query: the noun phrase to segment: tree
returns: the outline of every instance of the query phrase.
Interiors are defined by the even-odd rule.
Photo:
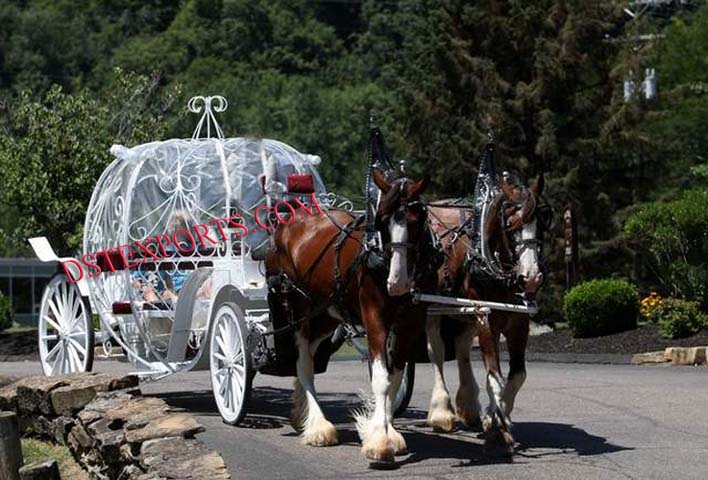
[[[12,207],[19,215],[14,225],[6,225],[2,235],[10,242],[9,247],[22,254],[30,249],[25,238],[42,235],[47,236],[53,246],[63,253],[73,253],[81,244],[83,221],[90,197],[97,179],[110,160],[109,147],[114,143],[132,144],[146,141],[166,126],[163,121],[164,109],[169,108],[173,95],[157,96],[154,87],[157,80],[135,75],[126,75],[119,72],[111,95],[100,101],[83,92],[71,95],[55,84],[40,100],[34,100],[29,92],[25,92],[15,101],[5,108],[8,119],[0,136],[0,169],[3,173],[0,189],[0,203]],[[127,105],[122,103],[127,97],[132,101]]]

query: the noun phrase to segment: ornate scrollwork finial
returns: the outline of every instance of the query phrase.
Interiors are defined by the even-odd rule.
[[[378,117],[377,113],[373,110],[371,110],[369,119],[370,121],[370,128],[378,128],[379,126]]]
[[[492,144],[495,143],[494,133],[493,132],[491,128],[489,128],[487,132],[487,135],[488,143]]]
[[[201,131],[206,123],[206,138],[212,138],[212,127],[217,138],[224,139],[223,132],[214,115],[214,112],[220,113],[225,111],[228,107],[228,103],[224,96],[219,95],[214,96],[195,96],[189,99],[187,106],[190,112],[202,114],[192,136],[193,139],[201,138]]]

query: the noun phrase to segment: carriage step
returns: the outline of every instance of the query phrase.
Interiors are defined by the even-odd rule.
[[[94,347],[94,359],[107,360],[112,359],[116,359],[121,358],[126,356],[120,346],[112,346],[111,351],[107,356],[103,346],[98,346]]]

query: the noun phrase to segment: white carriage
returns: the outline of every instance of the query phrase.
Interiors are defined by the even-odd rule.
[[[320,157],[300,153],[288,145],[274,140],[249,138],[225,138],[213,115],[227,107],[224,97],[193,97],[189,110],[202,115],[192,139],[172,139],[133,147],[113,146],[111,150],[115,158],[97,181],[86,215],[82,261],[58,258],[44,237],[29,239],[38,257],[44,261],[63,262],[73,279],[61,269],[46,287],[42,300],[39,323],[39,350],[45,375],[92,370],[95,343],[103,344],[106,355],[116,349],[124,353],[142,378],[152,380],[183,371],[209,368],[217,409],[227,423],[236,424],[245,413],[254,373],[272,367],[275,351],[274,325],[269,311],[263,261],[269,238],[264,229],[270,226],[268,216],[276,202],[291,202],[296,198],[311,207],[313,195],[322,209],[333,207],[336,196],[327,192],[316,168]],[[220,220],[242,215],[241,227]],[[344,200],[335,206],[352,209],[352,204]],[[99,324],[94,333],[94,318]],[[208,238],[220,240],[215,245]]]

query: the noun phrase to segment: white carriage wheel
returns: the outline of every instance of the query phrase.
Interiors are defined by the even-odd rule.
[[[241,421],[246,412],[251,392],[251,383],[253,376],[250,354],[247,348],[247,342],[248,329],[242,311],[236,304],[229,302],[224,302],[217,309],[212,321],[210,332],[210,373],[213,392],[220,415],[225,423],[235,425]]]
[[[412,396],[415,377],[415,364],[412,360],[406,363],[403,371],[402,380],[399,388],[396,394],[393,407],[394,413],[394,417],[402,416],[409,404]]]
[[[44,375],[50,376],[68,373],[91,371],[94,357],[94,332],[91,311],[87,300],[83,298],[77,286],[69,282],[65,274],[56,274],[46,286],[42,297],[38,327],[38,338],[40,358]]]

